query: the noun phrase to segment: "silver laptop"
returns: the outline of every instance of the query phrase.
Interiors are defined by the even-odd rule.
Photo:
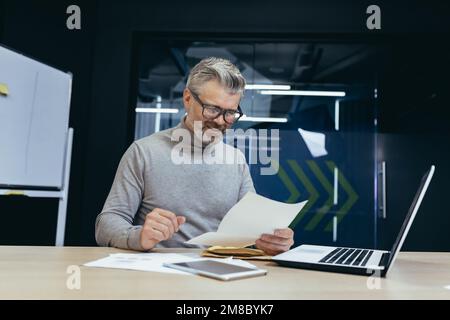
[[[375,274],[384,277],[392,266],[405,240],[429,185],[433,176],[435,169],[434,164],[423,177],[419,188],[415,196],[396,240],[391,251],[387,251],[357,248],[308,245],[302,245],[283,253],[273,257],[273,261],[283,266],[334,272],[368,275]]]

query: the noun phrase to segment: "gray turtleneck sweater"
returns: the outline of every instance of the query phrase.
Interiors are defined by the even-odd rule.
[[[241,199],[248,191],[255,192],[248,166],[245,161],[245,156],[237,149],[222,142],[212,143],[205,148],[201,143],[192,145],[192,159],[197,159],[200,154],[205,159],[216,154],[214,150],[224,150],[226,155],[233,154],[238,161],[225,161],[225,163],[193,163],[180,163],[172,158],[174,148],[186,147],[188,142],[172,141],[172,133],[179,128],[187,130],[183,119],[178,126],[154,134],[134,142],[122,157],[111,189],[102,211],[96,219],[95,232],[97,243],[102,246],[110,246],[127,249],[143,250],[140,244],[140,233],[146,215],[155,208],[161,208],[186,217],[186,223],[181,226],[179,232],[175,233],[171,239],[160,242],[156,247],[187,247],[183,242],[206,232],[216,231],[220,222],[229,209]],[[197,138],[188,130],[193,142]]]

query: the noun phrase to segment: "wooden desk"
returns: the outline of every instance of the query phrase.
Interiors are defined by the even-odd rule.
[[[60,247],[0,247],[0,299],[225,299],[247,299],[251,300],[262,299],[450,299],[450,253],[401,253],[392,269],[386,278],[371,279],[371,284],[378,280],[382,289],[368,289],[367,285],[368,277],[295,269],[280,267],[271,262],[251,262],[268,270],[268,276],[225,282],[201,277],[160,273],[81,267],[81,290],[69,290],[65,284],[69,276],[66,272],[69,265],[80,265],[106,256],[110,253],[127,251],[110,248]],[[193,252],[186,249],[170,249],[157,252]]]

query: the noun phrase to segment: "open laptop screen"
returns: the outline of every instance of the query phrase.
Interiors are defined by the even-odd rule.
[[[435,170],[435,166],[433,164],[428,171],[423,177],[419,188],[409,209],[406,217],[401,228],[398,236],[390,252],[390,256],[385,270],[389,270],[390,265],[392,264],[401,248],[405,240],[414,219],[431,180]]]

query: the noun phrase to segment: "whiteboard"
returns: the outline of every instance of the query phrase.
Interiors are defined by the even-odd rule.
[[[63,72],[4,47],[0,45],[0,83],[7,87],[8,95],[0,95],[0,187],[27,187],[62,188],[65,156],[68,131],[72,77],[70,73]]]

